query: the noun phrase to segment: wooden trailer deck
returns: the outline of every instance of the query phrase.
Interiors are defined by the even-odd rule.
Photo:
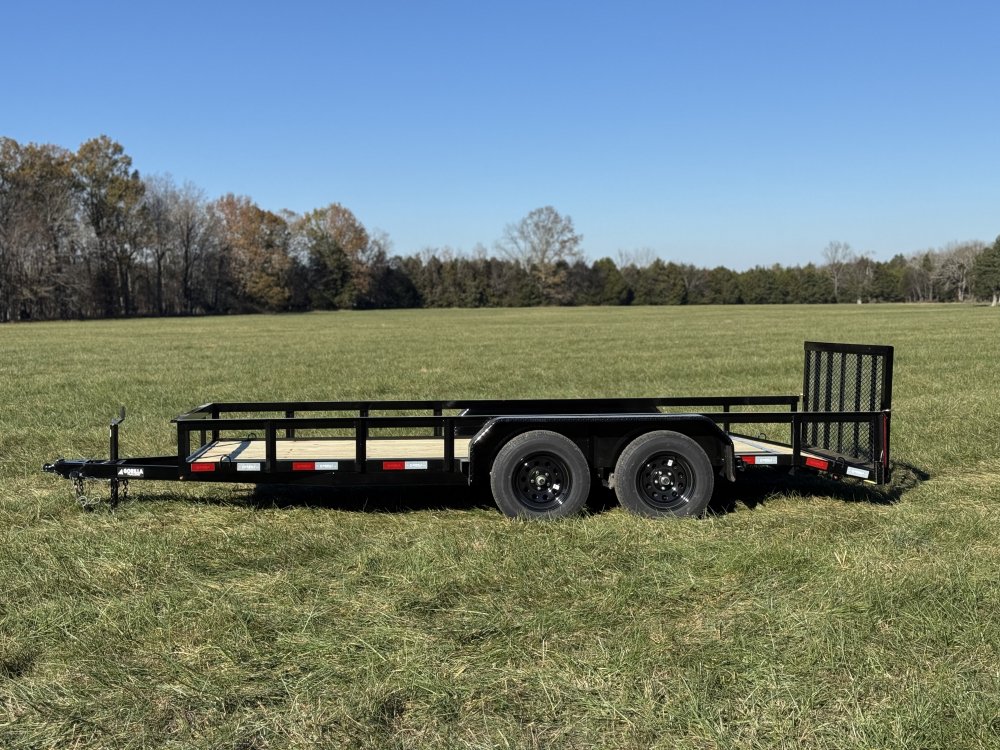
[[[731,435],[734,446],[734,451],[737,456],[778,455],[791,455],[793,452],[792,446],[763,440],[753,439]],[[802,455],[810,455],[803,451]]]
[[[354,439],[285,439],[276,441],[276,458],[280,461],[303,460],[353,460],[357,452]],[[367,458],[375,460],[444,459],[444,440],[440,438],[402,438],[398,439],[368,439],[366,446]],[[266,442],[262,439],[251,440],[220,440],[208,444],[192,454],[188,461],[207,462],[238,461],[266,461]],[[455,458],[468,460],[470,438],[456,438],[454,442]]]
[[[355,458],[355,441],[351,439],[285,439],[276,441],[276,458],[281,461],[304,460],[351,460]],[[396,438],[392,439],[368,439],[366,448],[367,458],[375,460],[444,459],[444,441],[440,438]],[[203,446],[189,457],[189,461],[203,463],[233,461],[257,462],[266,460],[266,442],[260,439],[247,440],[218,440]],[[736,456],[792,455],[792,446],[760,440],[732,436]],[[455,459],[468,460],[470,438],[456,438],[454,442]]]

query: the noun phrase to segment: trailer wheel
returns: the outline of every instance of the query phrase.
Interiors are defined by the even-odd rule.
[[[621,505],[633,513],[650,517],[673,516],[702,516],[711,498],[714,486],[714,472],[710,461],[704,450],[691,438],[673,431],[654,431],[642,435],[631,442],[620,455],[614,470],[614,489]]]
[[[492,465],[490,473],[491,488],[496,504],[505,515],[514,518],[547,519],[562,518],[578,514],[586,502],[590,488],[590,468],[581,450],[568,437],[549,431],[537,430],[523,433],[513,438],[502,447]]]

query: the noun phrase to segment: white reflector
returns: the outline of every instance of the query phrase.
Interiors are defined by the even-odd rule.
[[[425,459],[424,461],[405,461],[405,470],[426,470],[428,467],[428,463]]]
[[[237,472],[259,472],[261,469],[261,463],[257,462],[237,462]]]
[[[335,461],[316,461],[315,464],[315,471],[337,471],[339,468],[339,462]]]
[[[868,479],[871,473],[867,470],[852,467],[848,467],[846,471],[847,475],[864,479]]]
[[[777,455],[756,455],[755,458],[755,463],[758,465],[777,465]]]

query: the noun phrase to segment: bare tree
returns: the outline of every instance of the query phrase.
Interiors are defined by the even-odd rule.
[[[618,258],[617,263],[617,268],[622,269],[629,267],[639,268],[639,269],[648,267],[658,258],[653,248],[644,247],[631,250],[619,249],[617,253]]]
[[[831,241],[823,251],[823,257],[826,263],[825,268],[833,283],[835,301],[839,302],[840,286],[843,280],[845,268],[854,260],[854,254],[849,244],[838,241]]]
[[[16,286],[14,276],[17,248],[16,240],[19,208],[22,201],[22,192],[19,188],[19,175],[22,158],[22,147],[12,138],[2,137],[0,141],[0,323],[9,320],[15,315],[14,292]]]
[[[917,252],[908,257],[906,273],[907,285],[907,296],[910,301],[923,302],[933,302],[936,298],[938,271],[938,256],[934,250],[929,249],[924,251]]]
[[[31,144],[22,146],[7,138],[1,147],[0,168],[0,319],[68,317],[79,312],[80,302],[78,275],[74,266],[77,259],[76,198],[72,167],[72,155],[66,150],[55,146]]]
[[[186,182],[177,194],[172,213],[172,228],[177,255],[175,261],[177,309],[185,314],[205,312],[209,290],[215,284],[209,277],[209,257],[217,253],[221,243],[221,227],[216,216],[209,208],[204,192],[192,183]]]
[[[142,202],[148,222],[149,234],[143,259],[151,280],[151,288],[147,293],[151,310],[157,315],[163,315],[167,310],[164,287],[164,278],[168,264],[176,253],[173,228],[174,211],[178,202],[177,188],[169,176],[154,176],[145,178],[145,190]]]
[[[148,230],[142,256],[142,265],[147,280],[146,301],[149,311],[156,315],[175,314],[190,314],[204,311],[205,288],[211,284],[204,278],[207,271],[204,260],[212,248],[218,245],[217,223],[213,223],[204,193],[190,182],[178,187],[169,175],[144,178],[145,188],[142,204]]]
[[[572,262],[580,257],[579,247],[583,236],[576,234],[571,217],[560,215],[551,205],[533,210],[518,222],[507,225],[498,246],[499,251],[507,258],[518,263],[527,268],[536,265],[553,265],[560,261]]]
[[[575,232],[571,217],[561,215],[551,206],[545,206],[534,210],[518,222],[506,226],[502,237],[496,246],[500,253],[529,272],[535,280],[543,301],[549,304],[563,304],[572,299],[572,290],[568,289],[566,284],[569,266],[575,261],[582,258],[580,247],[583,237]]]
[[[985,248],[985,243],[978,241],[968,241],[960,243],[952,243],[938,253],[938,264],[935,273],[935,278],[939,284],[943,294],[954,294],[956,301],[964,302],[970,291],[972,270],[976,259]]]

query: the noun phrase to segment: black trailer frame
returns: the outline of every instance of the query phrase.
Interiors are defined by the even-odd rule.
[[[652,515],[700,515],[708,501],[716,474],[733,482],[739,472],[763,466],[847,476],[880,484],[890,481],[889,449],[893,348],[886,346],[806,342],[802,395],[507,400],[230,402],[206,403],[172,419],[177,431],[176,450],[172,455],[126,458],[119,456],[119,428],[125,417],[124,407],[111,424],[109,459],[59,459],[42,469],[76,481],[79,492],[83,479],[110,480],[112,505],[131,480],[203,481],[352,487],[406,485],[491,485],[498,503],[507,515],[553,517],[578,511],[580,489],[595,480],[614,487],[624,505],[637,512]],[[740,430],[756,424],[788,430],[784,441]],[[622,483],[622,471],[637,475]],[[510,476],[496,477],[500,465]]]

